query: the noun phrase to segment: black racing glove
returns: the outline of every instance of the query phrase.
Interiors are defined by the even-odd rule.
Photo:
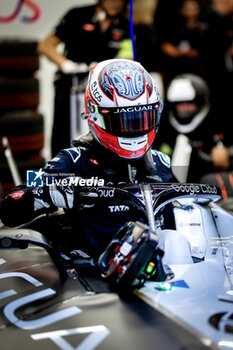
[[[35,217],[34,207],[33,202],[34,204],[34,200],[33,193],[29,189],[19,186],[14,189],[5,199],[0,199],[0,218],[4,225],[11,227],[17,226],[23,223],[27,222],[31,220]]]
[[[41,214],[55,211],[58,207],[66,209],[73,209],[75,186],[67,179],[67,184],[63,185],[62,183],[56,184],[52,184],[49,186],[31,188],[27,188],[24,184],[17,187],[4,199],[0,200],[0,218],[4,225],[11,227],[17,226],[29,221]]]

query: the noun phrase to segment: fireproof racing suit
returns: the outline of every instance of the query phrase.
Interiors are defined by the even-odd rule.
[[[0,203],[0,217],[4,224],[11,227],[20,225],[42,214],[54,211],[60,206],[65,209],[65,214],[71,223],[72,229],[72,237],[65,237],[66,241],[72,240],[71,246],[77,246],[92,255],[98,256],[106,247],[118,229],[127,222],[138,220],[130,205],[117,205],[114,201],[114,188],[125,184],[140,183],[177,182],[171,171],[169,157],[155,150],[150,150],[139,160],[127,161],[115,156],[94,140],[89,133],[73,142],[73,148],[64,149],[45,165],[43,170],[50,181],[39,187],[28,187],[26,183],[18,186],[5,197]],[[87,185],[96,186],[100,200],[99,204],[90,198],[85,204],[80,196],[83,192],[84,187],[80,185],[74,186],[64,186],[57,183],[54,190],[54,176],[57,180],[65,177],[76,177],[86,179]],[[105,186],[99,186],[100,182]],[[54,232],[55,237],[58,232]]]

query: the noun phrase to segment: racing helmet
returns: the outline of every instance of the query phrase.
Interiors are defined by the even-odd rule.
[[[204,79],[199,76],[192,74],[181,74],[172,79],[168,85],[167,89],[166,98],[167,106],[169,113],[169,121],[178,132],[183,134],[189,133],[193,131],[199,126],[209,113],[210,105],[209,99],[210,95],[209,88],[207,84]]]
[[[163,105],[157,87],[148,72],[144,69],[140,63],[125,59],[110,59],[97,64],[91,68],[85,93],[85,114],[88,121],[90,130],[94,138],[103,146],[117,155],[125,159],[136,159],[143,156],[151,146],[157,132]]]

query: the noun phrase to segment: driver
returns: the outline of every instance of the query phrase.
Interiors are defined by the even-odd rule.
[[[105,186],[119,186],[126,184],[169,182],[177,182],[171,170],[169,157],[151,148],[158,131],[163,104],[155,83],[149,74],[140,63],[125,59],[110,59],[99,63],[91,68],[85,92],[85,110],[83,117],[87,120],[90,131],[86,134],[72,141],[72,147],[61,151],[51,160],[46,163],[43,170],[43,176],[48,178],[51,183],[36,187],[29,187],[29,183],[20,185],[10,192],[0,203],[0,217],[5,225],[12,227],[25,223],[44,213],[54,212],[58,208],[64,208],[67,226],[72,225],[72,247],[76,239],[78,246],[84,248],[88,253],[98,256],[106,247],[118,229],[129,220],[135,220],[128,205],[118,206],[111,202],[112,192],[97,187],[98,195],[104,199],[102,207],[94,205],[91,198],[88,198],[88,203],[82,203],[78,198],[83,187],[78,184],[61,185],[57,179],[78,177],[83,180],[94,179],[98,186],[100,179]],[[48,235],[52,231],[55,239],[59,239],[59,228],[55,225],[49,229],[46,222],[45,228]],[[63,238],[66,243],[70,240],[63,233]]]

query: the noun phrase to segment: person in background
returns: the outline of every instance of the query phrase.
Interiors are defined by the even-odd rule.
[[[169,83],[166,91],[166,95],[164,117],[161,123],[161,131],[155,141],[154,146],[156,148],[172,157],[172,161],[173,167],[180,166],[188,167],[188,169],[178,169],[176,170],[187,172],[186,182],[199,182],[200,178],[206,174],[212,172],[232,169],[232,161],[233,157],[232,146],[232,140],[225,131],[220,119],[215,119],[210,100],[210,90],[206,82],[202,77],[192,74],[182,74],[173,78]],[[175,162],[173,158],[177,149],[179,149],[179,164]],[[187,140],[187,145],[184,144],[179,148],[179,140]],[[186,137],[178,138],[179,134]],[[178,177],[174,168],[173,168],[174,174]],[[188,160],[186,164],[185,158]]]
[[[46,57],[58,66],[58,70],[56,74],[54,83],[55,87],[54,114],[52,136],[52,155],[54,155],[61,149],[70,147],[70,95],[73,82],[72,78],[75,74],[80,85],[85,84],[87,78],[90,65],[103,60],[116,57],[132,58],[132,50],[129,32],[129,25],[126,14],[128,2],[127,0],[101,0],[95,5],[77,8],[73,8],[67,12],[57,25],[52,33],[48,34],[38,45],[38,52]],[[62,54],[58,48],[60,43],[64,43],[64,50]]]
[[[208,24],[207,39],[205,53],[206,80],[210,88],[211,98],[211,104],[213,107],[214,117],[217,121],[221,117],[221,127],[224,126],[225,132],[229,134],[229,138],[232,138],[231,128],[231,120],[233,112],[232,103],[233,77],[233,17],[233,0],[212,0],[210,10],[207,19]]]
[[[211,152],[213,163],[220,165],[200,178],[200,182],[216,185],[221,189],[222,199],[218,204],[233,213],[233,164],[232,160],[233,156],[232,135],[232,117],[233,113],[232,102],[233,80],[233,0],[212,0],[209,13],[207,18],[209,27],[206,50],[206,77],[210,88],[211,98],[211,104],[213,112],[213,118],[216,122],[216,126],[219,130],[223,130],[224,140],[220,144],[221,147],[215,147]]]
[[[156,10],[157,6],[157,0],[134,0],[133,5],[133,16],[134,30],[135,52],[136,60],[140,62],[147,70],[151,74],[157,85],[161,96],[164,97],[163,76],[161,72],[161,57],[159,45],[158,36],[155,27],[153,23],[154,19],[154,14]]]
[[[158,33],[163,64],[162,69],[164,76],[164,82],[165,86],[176,75],[184,73],[191,73],[201,75],[203,75],[205,68],[203,65],[202,56],[206,41],[205,39],[206,35],[207,25],[202,19],[201,14],[201,8],[200,3],[196,0],[185,0],[178,2],[174,2],[173,7],[172,7],[177,15],[171,12],[172,15],[167,15],[167,20],[161,25],[161,18],[157,24],[156,22],[158,19],[158,13],[155,18],[155,25]]]

